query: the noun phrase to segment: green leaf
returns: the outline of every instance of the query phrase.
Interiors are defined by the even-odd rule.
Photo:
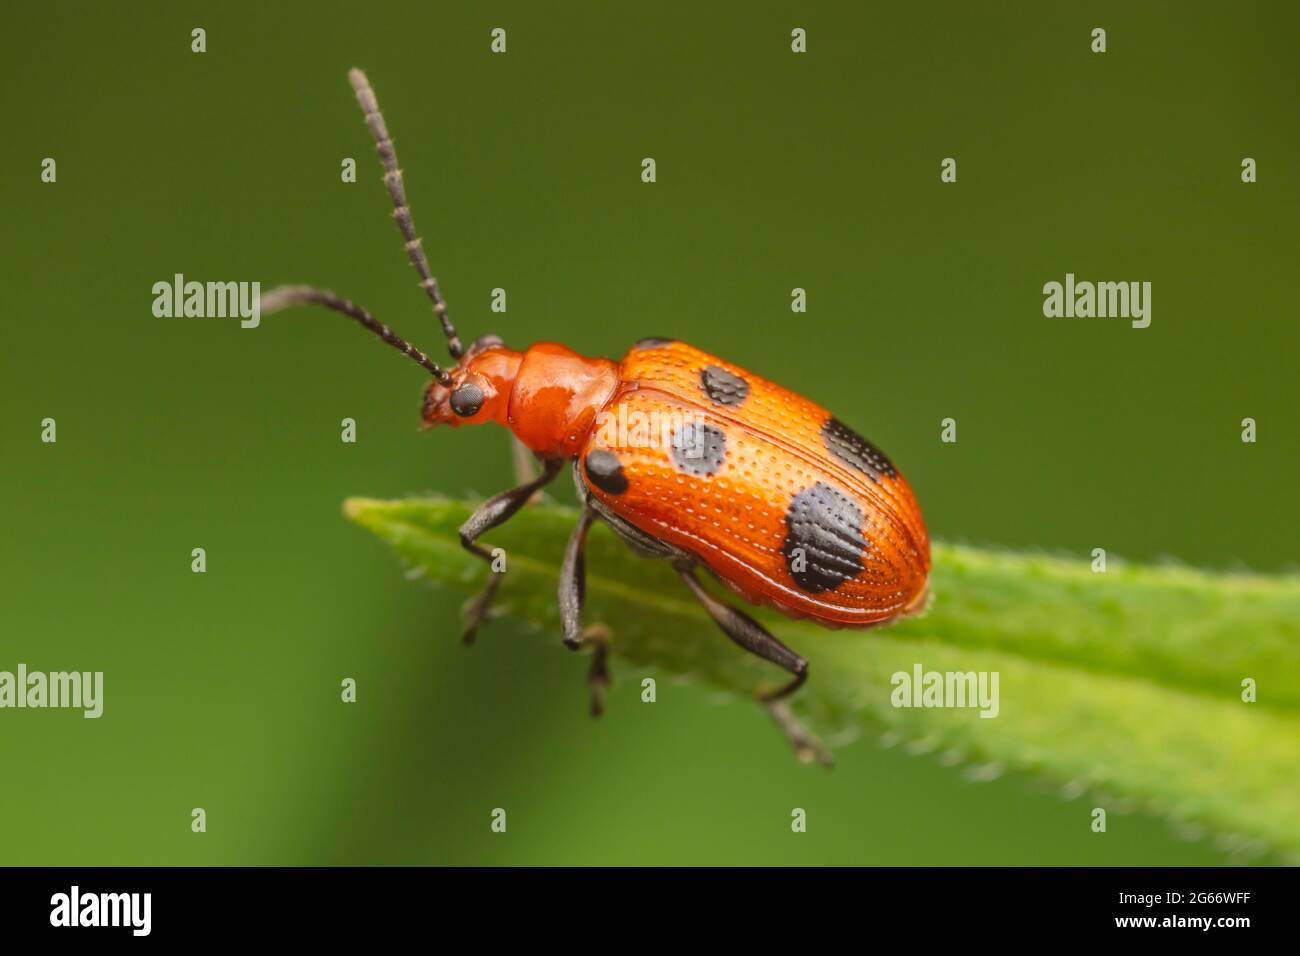
[[[794,710],[827,738],[842,742],[861,730],[885,735],[919,752],[933,751],[982,775],[1006,766],[1057,781],[1069,792],[1088,792],[1109,811],[1135,805],[1164,814],[1184,827],[1212,832],[1227,846],[1300,860],[1300,578],[1110,563],[1106,573],[1094,573],[1086,562],[936,544],[930,609],[925,615],[881,629],[831,631],[762,611],[753,614],[810,662],[810,682],[791,700]],[[611,655],[634,664],[745,696],[780,682],[785,673],[736,647],[719,632],[665,562],[640,559],[600,523],[588,538],[586,619],[612,628]],[[407,563],[440,584],[475,593],[486,575],[484,564],[461,549],[457,532],[473,504],[436,498],[394,501],[349,499],[346,516],[388,542]],[[559,646],[555,591],[560,559],[577,513],[571,508],[536,504],[484,538],[508,555],[508,574],[498,594],[498,609],[537,624]],[[999,713],[982,719],[977,708],[895,707],[892,677],[920,666],[926,671],[998,673]],[[1258,702],[1243,702],[1243,680],[1256,681]]]

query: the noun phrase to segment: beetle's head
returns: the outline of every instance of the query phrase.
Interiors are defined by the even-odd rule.
[[[426,429],[439,425],[479,424],[488,420],[506,424],[511,389],[521,360],[520,354],[504,347],[500,338],[494,335],[485,335],[474,341],[449,372],[446,381],[436,378],[424,388],[421,415],[422,427]]]

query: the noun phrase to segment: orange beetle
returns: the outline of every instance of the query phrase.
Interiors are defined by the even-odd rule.
[[[541,474],[486,501],[459,529],[463,547],[490,563],[493,557],[476,539],[511,517],[570,461],[583,511],[564,555],[558,596],[566,646],[578,648],[590,634],[581,627],[584,542],[592,521],[603,520],[642,555],[669,559],[697,599],[729,638],[794,675],[783,687],[762,697],[803,758],[829,759],[816,740],[799,726],[782,702],[807,679],[807,663],[743,612],[718,600],[702,587],[695,573],[701,564],[745,600],[831,628],[872,626],[920,611],[926,602],[930,552],[927,530],[910,487],[885,454],[818,404],[682,342],[656,338],[639,340],[619,361],[584,357],[557,343],[542,342],[518,353],[494,336],[483,336],[464,350],[417,238],[391,140],[366,76],[353,69],[349,77],[374,137],[407,251],[446,334],[455,366],[445,370],[363,310],[325,290],[302,286],[281,287],[262,297],[263,314],[298,303],[316,303],[350,316],[427,369],[434,378],[423,394],[423,426],[495,423],[507,427],[542,464]],[[465,641],[471,642],[502,576],[494,573],[469,607]],[[597,641],[592,671],[594,713],[600,710],[599,690],[607,681],[603,641]]]

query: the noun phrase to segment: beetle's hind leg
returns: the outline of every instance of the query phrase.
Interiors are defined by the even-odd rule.
[[[458,530],[462,547],[481,558],[491,567],[494,561],[493,554],[475,541],[478,537],[508,520],[543,486],[553,480],[563,465],[562,458],[545,461],[542,473],[532,480],[494,496],[482,504]],[[478,628],[486,614],[503,574],[493,569],[479,594],[468,606],[466,612],[466,625],[462,640],[466,644],[473,644]]]
[[[611,683],[608,668],[608,644],[610,633],[606,625],[599,623],[587,626],[582,633],[583,642],[592,645],[592,659],[588,674],[587,681],[591,697],[591,715],[596,718],[604,714],[606,694]]]
[[[752,653],[781,667],[795,676],[777,690],[760,695],[759,699],[786,735],[800,760],[807,762],[814,760],[826,766],[833,764],[830,752],[793,716],[786,699],[803,685],[808,675],[808,662],[787,647],[747,614],[716,599],[704,589],[696,577],[693,564],[686,561],[674,562],[675,569],[718,626],[736,643]]]

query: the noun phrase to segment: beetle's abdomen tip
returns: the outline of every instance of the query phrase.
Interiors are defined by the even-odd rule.
[[[902,609],[898,615],[900,619],[922,615],[928,608],[931,597],[928,579],[922,586],[918,592]]]

